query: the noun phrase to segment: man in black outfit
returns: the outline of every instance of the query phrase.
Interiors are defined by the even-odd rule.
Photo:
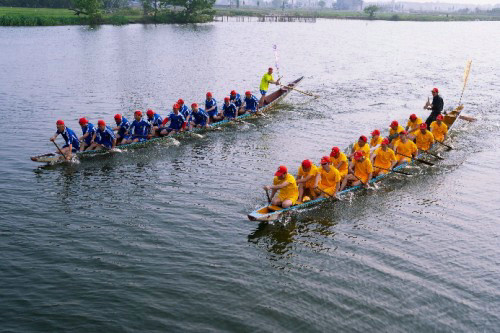
[[[432,92],[433,97],[432,104],[431,102],[430,104],[428,99],[427,102],[424,107],[424,109],[431,110],[432,110],[431,114],[429,116],[426,121],[428,128],[430,128],[430,124],[434,121],[436,120],[436,118],[441,112],[443,109],[444,103],[443,99],[437,94],[439,93],[438,88],[433,88],[431,92]]]

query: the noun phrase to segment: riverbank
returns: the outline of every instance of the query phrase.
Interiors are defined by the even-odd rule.
[[[69,25],[85,25],[90,23],[88,18],[84,16],[78,16],[68,9],[34,8],[22,8],[0,7],[0,26],[46,26]],[[272,9],[248,8],[243,9],[214,7],[215,11],[215,17],[239,17],[290,16],[300,18],[350,19],[365,20],[371,20],[364,12],[337,11],[328,9],[315,11],[294,9],[285,11]],[[110,14],[104,14],[98,24],[109,24],[118,25],[140,23],[187,23],[180,12],[164,11],[156,16],[143,16],[141,9],[123,9]],[[372,20],[413,21],[496,21],[500,20],[500,16],[481,14],[468,14],[422,13],[376,13]],[[198,23],[209,22],[213,20],[212,16],[205,15],[196,18],[192,23]]]

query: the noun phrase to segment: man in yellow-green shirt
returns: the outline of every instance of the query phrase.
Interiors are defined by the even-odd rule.
[[[261,80],[260,87],[260,92],[262,96],[261,97],[259,103],[259,107],[260,107],[264,106],[265,96],[269,88],[270,83],[278,85],[280,84],[280,78],[276,81],[274,81],[274,79],[272,75],[273,71],[273,67],[269,67],[271,68],[268,68],[268,72],[264,74]]]

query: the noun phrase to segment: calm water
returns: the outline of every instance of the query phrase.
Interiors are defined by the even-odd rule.
[[[198,26],[108,26],[93,30],[84,27],[0,28],[0,146],[0,332],[96,332],[303,331],[498,332],[500,328],[500,211],[499,207],[500,101],[500,24],[484,22],[442,23],[319,21],[315,24],[220,23]],[[385,129],[392,119],[404,120],[413,111],[425,117],[422,107],[432,87],[439,86],[448,108],[458,104],[464,64],[467,58],[473,59],[471,78],[463,99],[466,113],[480,119],[475,124],[460,122],[449,141],[457,149],[441,153],[447,158],[432,168],[416,166],[408,170],[415,176],[391,178],[376,191],[361,192],[334,206],[326,204],[287,218],[285,226],[259,225],[246,219],[246,214],[266,201],[260,186],[269,183],[279,163],[295,170],[304,157],[317,161],[335,145],[343,147],[375,128]],[[272,43],[279,44],[281,72],[287,81],[305,75],[301,88],[324,96],[316,100],[293,92],[279,108],[264,117],[207,134],[201,139],[190,138],[113,156],[90,158],[78,164],[41,167],[29,160],[29,156],[53,150],[48,138],[55,132],[55,121],[61,117],[79,134],[78,117],[87,116],[95,123],[100,116],[110,122],[114,114],[152,107],[165,116],[175,99],[200,102],[209,89],[219,100],[232,89],[257,91],[261,74],[274,62]]]

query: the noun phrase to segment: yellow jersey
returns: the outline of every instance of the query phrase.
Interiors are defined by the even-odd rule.
[[[326,187],[331,187],[336,186],[337,183],[341,181],[341,176],[338,170],[330,165],[330,169],[328,172],[322,167],[318,168],[321,175],[321,177],[320,184]]]
[[[399,141],[395,146],[395,152],[397,156],[398,161],[400,161],[404,160],[408,162],[412,160],[408,157],[406,157],[402,155],[410,156],[418,151],[416,144],[412,141],[411,140],[407,140],[405,144],[401,141]]]
[[[415,134],[416,138],[416,144],[418,149],[423,150],[429,150],[430,148],[434,142],[434,137],[433,135],[430,131],[426,130],[425,134],[422,134],[420,130]]]
[[[400,125],[398,125],[398,127],[395,131],[392,127],[388,128],[390,129],[389,132],[389,136],[391,136],[395,134],[399,134],[400,132],[404,131],[404,128]]]
[[[377,136],[379,137],[375,140],[372,136],[372,139],[370,141],[370,147],[372,147],[372,148],[378,145],[380,145],[384,138],[380,136]]]
[[[448,127],[442,120],[441,125],[437,125],[437,121],[433,121],[430,126],[431,132],[434,136],[435,140],[442,141],[444,140],[444,136],[448,133]]]
[[[292,201],[293,204],[297,201],[299,193],[297,184],[295,179],[294,176],[289,173],[287,173],[286,177],[282,180],[275,176],[273,182],[274,185],[279,185],[285,182],[288,182],[289,184],[283,188],[282,187],[279,191],[279,195],[278,195],[280,200],[283,201],[288,199]]]
[[[318,172],[318,167],[313,164],[312,163],[310,170],[307,172],[304,171],[302,166],[299,166],[298,173],[298,177],[306,178],[307,176],[311,175],[314,176],[305,183],[305,187],[310,188],[314,187],[315,182],[315,178]]]
[[[422,119],[418,117],[417,118],[415,121],[409,120],[408,119],[407,126],[409,128],[409,132],[411,132],[417,129],[419,129],[419,125],[422,123]]]
[[[395,154],[393,150],[389,148],[385,151],[381,148],[379,148],[374,152],[375,156],[374,165],[385,169],[389,169],[391,166],[392,162],[397,160]],[[376,171],[382,170],[380,171],[385,171],[381,169],[377,170]]]
[[[269,88],[269,83],[270,81],[274,81],[272,74],[266,73],[262,77],[260,85],[260,90],[262,90],[267,91]]]
[[[373,172],[373,168],[371,163],[369,159],[365,158],[363,162],[358,161],[354,161],[354,175],[361,179],[363,183],[367,184],[366,183],[368,180],[369,174]]]
[[[348,162],[347,157],[343,152],[339,152],[339,154],[337,158],[330,156],[333,165],[339,172],[342,178],[343,177],[348,173]],[[344,162],[342,166],[342,167],[339,168],[339,164],[342,162]]]
[[[367,158],[369,159],[370,155],[370,147],[366,142],[363,147],[360,147],[357,141],[353,146],[354,152],[359,151],[357,150],[362,151],[363,155]]]

